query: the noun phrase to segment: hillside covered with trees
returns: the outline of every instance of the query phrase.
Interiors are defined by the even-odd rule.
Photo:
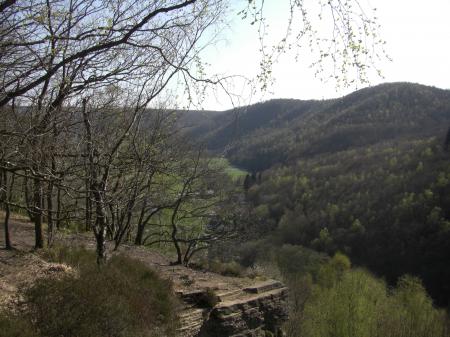
[[[212,151],[224,153],[231,163],[250,172],[243,185],[246,191],[246,198],[260,219],[266,220],[253,230],[254,240],[265,238],[280,246],[285,244],[306,246],[331,255],[339,251],[348,255],[356,265],[366,267],[393,284],[404,274],[420,276],[436,303],[447,307],[450,297],[450,276],[448,266],[450,259],[450,157],[448,150],[448,129],[450,125],[450,91],[408,83],[391,83],[361,90],[340,99],[321,101],[276,100],[247,107],[239,112],[238,118],[207,133],[194,135],[206,141]],[[230,118],[234,112],[227,112]]]
[[[276,164],[291,162],[301,157],[333,152],[375,144],[384,141],[405,138],[432,136],[441,137],[448,127],[450,118],[450,91],[409,83],[388,83],[374,87],[363,89],[339,99],[316,101],[306,101],[282,99],[273,100],[225,112],[207,119],[195,129],[191,129],[189,133],[205,142],[210,150],[222,153],[226,150],[226,154],[234,164],[253,172],[264,170]]]

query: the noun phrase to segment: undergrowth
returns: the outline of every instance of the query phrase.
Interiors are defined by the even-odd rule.
[[[94,253],[84,249],[62,248],[46,251],[48,259],[55,262],[65,263],[76,269],[77,273],[67,274],[57,278],[40,278],[31,286],[21,291],[23,302],[15,313],[3,313],[0,317],[0,337],[24,336],[29,337],[138,337],[174,336],[176,327],[176,309],[177,303],[169,283],[160,279],[156,273],[146,267],[142,262],[119,255],[114,256],[103,266],[96,266]]]

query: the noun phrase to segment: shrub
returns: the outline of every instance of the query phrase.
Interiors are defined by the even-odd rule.
[[[208,288],[202,295],[199,300],[199,304],[198,302],[197,305],[201,306],[199,307],[212,308],[219,302],[219,299],[214,290],[210,288]]]
[[[238,263],[234,261],[228,262],[221,262],[217,260],[213,260],[209,262],[209,270],[216,273],[226,276],[232,276],[239,277],[243,275],[244,273],[244,268]]]
[[[160,279],[153,271],[149,269],[141,262],[119,255],[112,257],[107,264],[99,268],[95,263],[95,254],[82,249],[68,249],[64,248],[50,254],[59,262],[64,262],[77,267],[79,271],[78,276],[67,275],[57,279],[48,278],[39,280],[32,286],[24,291],[23,295],[26,306],[25,316],[29,321],[34,322],[37,329],[42,337],[60,336],[65,337],[129,337],[171,336],[175,334],[176,324],[176,301],[169,283]]]
[[[33,327],[31,323],[19,315],[15,315],[11,313],[0,312],[0,337],[37,337],[39,336]]]
[[[43,252],[43,257],[51,262],[67,264],[79,270],[85,268],[92,269],[92,263],[96,258],[95,252],[80,247],[60,246],[55,246],[48,249]]]

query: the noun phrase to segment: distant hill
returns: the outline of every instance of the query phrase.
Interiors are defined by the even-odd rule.
[[[349,255],[356,265],[363,266],[383,277],[393,286],[400,275],[411,274],[420,277],[437,304],[446,307],[450,304],[450,244],[450,151],[443,146],[450,126],[450,91],[411,83],[389,83],[357,91],[340,99],[318,101],[274,100],[222,113],[208,121],[208,127],[200,125],[191,129],[191,136],[206,143],[211,151],[224,153],[232,164],[258,174],[259,179],[246,188],[247,202],[251,204],[262,222],[253,231],[256,240],[267,238],[267,242],[305,246],[331,255],[339,251]]]
[[[188,133],[193,137],[205,142],[210,150],[216,152],[225,152],[232,163],[251,171],[260,171],[280,163],[286,163],[304,156],[340,151],[404,137],[421,137],[441,134],[450,124],[450,91],[417,84],[405,83],[388,83],[357,91],[342,98],[322,101],[307,101],[284,99],[273,100],[220,113],[208,114],[208,118],[194,118],[195,113],[190,117],[199,123],[192,123]]]

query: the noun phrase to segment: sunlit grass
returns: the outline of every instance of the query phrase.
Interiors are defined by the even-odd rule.
[[[222,157],[216,157],[218,158],[213,158],[211,161],[211,165],[215,167],[221,167],[224,169],[225,173],[229,175],[233,181],[238,181],[236,180],[242,179],[249,173],[244,170],[240,169],[232,165],[231,164],[226,158]]]

